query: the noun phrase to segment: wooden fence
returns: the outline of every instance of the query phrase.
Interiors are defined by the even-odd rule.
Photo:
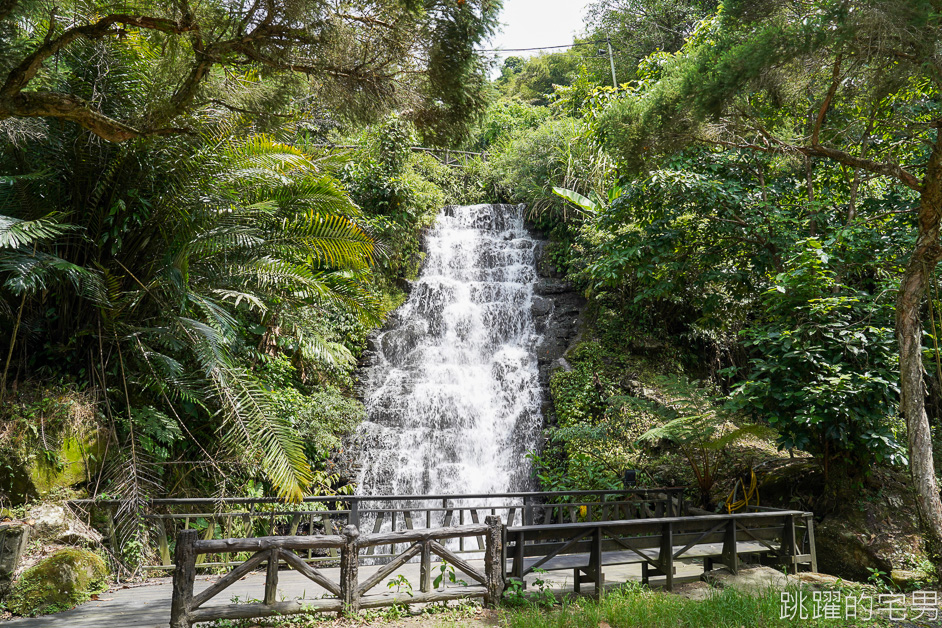
[[[315,611],[343,613],[398,604],[428,603],[482,596],[486,605],[494,605],[499,601],[504,585],[504,568],[502,564],[502,526],[499,516],[487,516],[483,525],[389,532],[362,536],[356,526],[347,525],[339,535],[279,536],[243,539],[201,540],[196,530],[182,530],[177,537],[170,628],[189,628],[193,623],[227,619],[255,618]],[[267,564],[263,601],[241,604],[203,606],[208,602],[262,564]],[[252,552],[251,556],[207,588],[197,593],[194,589],[198,558],[204,554]],[[282,562],[327,590],[328,595],[321,599],[277,601],[279,569]],[[416,556],[420,557],[420,592],[409,595],[396,593],[370,594],[371,590]],[[407,547],[391,561],[362,581],[359,577],[360,550],[388,544]],[[485,537],[485,567],[483,573],[445,547],[444,540],[479,536]],[[431,558],[434,553],[475,581],[473,585],[450,587],[437,591],[432,589]],[[303,559],[302,553],[315,549],[334,549],[339,553],[340,579],[336,583]]]
[[[667,590],[672,589],[675,561],[681,559],[701,559],[705,571],[712,568],[714,559],[736,574],[741,555],[768,555],[781,562],[793,573],[799,564],[808,564],[812,571],[817,571],[812,512],[765,509],[757,512],[632,520],[506,527],[504,550],[513,562],[507,577],[521,580],[536,569],[573,571],[577,591],[580,580],[602,583],[602,568],[607,565],[641,564],[644,582],[651,575],[665,575]]]
[[[682,488],[668,488],[609,491],[526,492],[496,494],[373,496],[313,496],[305,498],[301,504],[289,505],[272,498],[233,498],[218,500],[198,498],[154,499],[148,502],[142,517],[147,527],[157,561],[143,567],[150,571],[168,571],[174,568],[172,541],[180,531],[196,529],[201,540],[241,537],[337,535],[344,526],[351,525],[372,533],[479,524],[486,515],[500,515],[508,525],[526,525],[686,515]],[[123,502],[115,500],[75,500],[69,503],[90,524],[98,523],[112,547],[121,550],[113,522]],[[202,568],[234,567],[245,558],[234,551],[199,554],[197,564]],[[306,562],[313,564],[339,559],[338,547],[309,547],[302,556]],[[464,554],[483,552],[482,539],[459,537],[456,552]],[[368,547],[368,556],[380,561],[398,556],[394,545]]]

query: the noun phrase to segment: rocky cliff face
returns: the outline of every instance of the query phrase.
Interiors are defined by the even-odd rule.
[[[567,283],[549,260],[547,254],[548,240],[543,239],[538,241],[536,249],[536,264],[538,276],[531,307],[537,331],[543,335],[542,340],[536,347],[539,371],[539,379],[543,395],[542,404],[542,412],[545,424],[555,425],[555,414],[550,396],[549,380],[553,372],[560,368],[569,370],[569,365],[564,357],[569,348],[575,344],[581,332],[581,313],[587,301]]]

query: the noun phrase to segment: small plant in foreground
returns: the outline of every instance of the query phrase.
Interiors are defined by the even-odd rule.
[[[387,586],[390,590],[395,587],[397,595],[404,589],[407,594],[411,597],[413,597],[413,587],[407,578],[402,574],[398,574],[396,578],[391,579],[387,582]]]
[[[453,566],[443,560],[439,568],[440,573],[433,581],[433,585],[435,589],[444,588],[447,576],[447,582],[463,586],[467,586],[467,582],[462,579],[457,578],[455,570]]]

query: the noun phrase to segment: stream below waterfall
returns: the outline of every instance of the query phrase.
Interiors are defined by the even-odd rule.
[[[360,373],[368,419],[358,429],[359,459],[358,495],[484,494],[525,490],[531,488],[530,469],[526,453],[537,446],[541,425],[541,394],[535,349],[541,339],[530,311],[536,279],[535,252],[537,244],[524,225],[524,206],[503,205],[445,206],[426,238],[427,257],[407,300],[373,342],[376,358]]]

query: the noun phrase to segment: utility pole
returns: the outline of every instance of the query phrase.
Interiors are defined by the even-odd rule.
[[[612,49],[609,36],[609,38],[606,39],[609,59],[610,61],[613,82],[613,86],[617,91],[618,85],[615,72],[615,68]]]

